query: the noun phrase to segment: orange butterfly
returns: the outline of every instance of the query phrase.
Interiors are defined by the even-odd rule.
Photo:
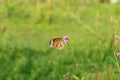
[[[69,37],[68,36],[64,36],[64,38],[55,38],[50,41],[49,46],[60,50],[64,48],[64,44],[69,42]]]

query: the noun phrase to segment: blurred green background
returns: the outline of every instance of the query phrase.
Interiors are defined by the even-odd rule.
[[[114,42],[114,35],[120,35],[120,7],[119,3],[114,4],[103,2],[103,3],[99,0],[5,0],[0,0],[0,80],[120,80],[120,76],[118,68],[118,65],[116,65],[115,56],[113,51],[114,49],[115,53],[119,52],[119,42]],[[62,50],[58,50],[49,47],[49,41],[54,38],[58,37],[62,37],[68,35],[70,38],[69,46],[65,45],[65,48]],[[120,59],[117,57],[119,64]],[[66,77],[66,73],[68,74]],[[75,65],[78,64],[78,66]]]

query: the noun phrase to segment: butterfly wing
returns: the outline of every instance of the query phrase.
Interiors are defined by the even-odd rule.
[[[57,49],[63,49],[64,47],[64,43],[62,39],[60,38],[56,38],[52,40],[51,40],[49,44],[49,46]]]
[[[64,42],[62,40],[57,44],[56,49],[59,49],[60,50],[64,48]]]
[[[53,47],[53,41],[52,39],[49,43],[49,46],[52,47]]]

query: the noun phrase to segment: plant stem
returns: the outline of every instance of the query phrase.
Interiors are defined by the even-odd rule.
[[[115,62],[117,66],[119,72],[120,72],[120,68],[117,57],[116,56],[114,49],[113,51],[115,59]]]

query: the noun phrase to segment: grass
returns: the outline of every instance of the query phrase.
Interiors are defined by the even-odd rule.
[[[99,4],[101,3],[93,4],[94,3],[88,4],[81,4],[76,1],[70,0],[69,4],[65,1],[50,1],[46,2],[32,1],[30,2],[26,1],[22,1],[16,0],[18,1],[7,0],[9,1],[4,1],[0,3],[0,60],[0,79],[3,80],[120,80],[119,67],[120,58],[115,56],[118,51],[119,53],[120,44],[118,44],[113,47],[114,41],[114,34],[120,35],[120,15],[119,4]],[[70,38],[69,46],[68,48],[67,44],[63,50],[57,50],[49,47],[48,45],[50,40],[56,37],[62,37],[67,34]],[[62,77],[66,75],[66,72],[69,77]],[[77,63],[80,66],[76,66]]]

